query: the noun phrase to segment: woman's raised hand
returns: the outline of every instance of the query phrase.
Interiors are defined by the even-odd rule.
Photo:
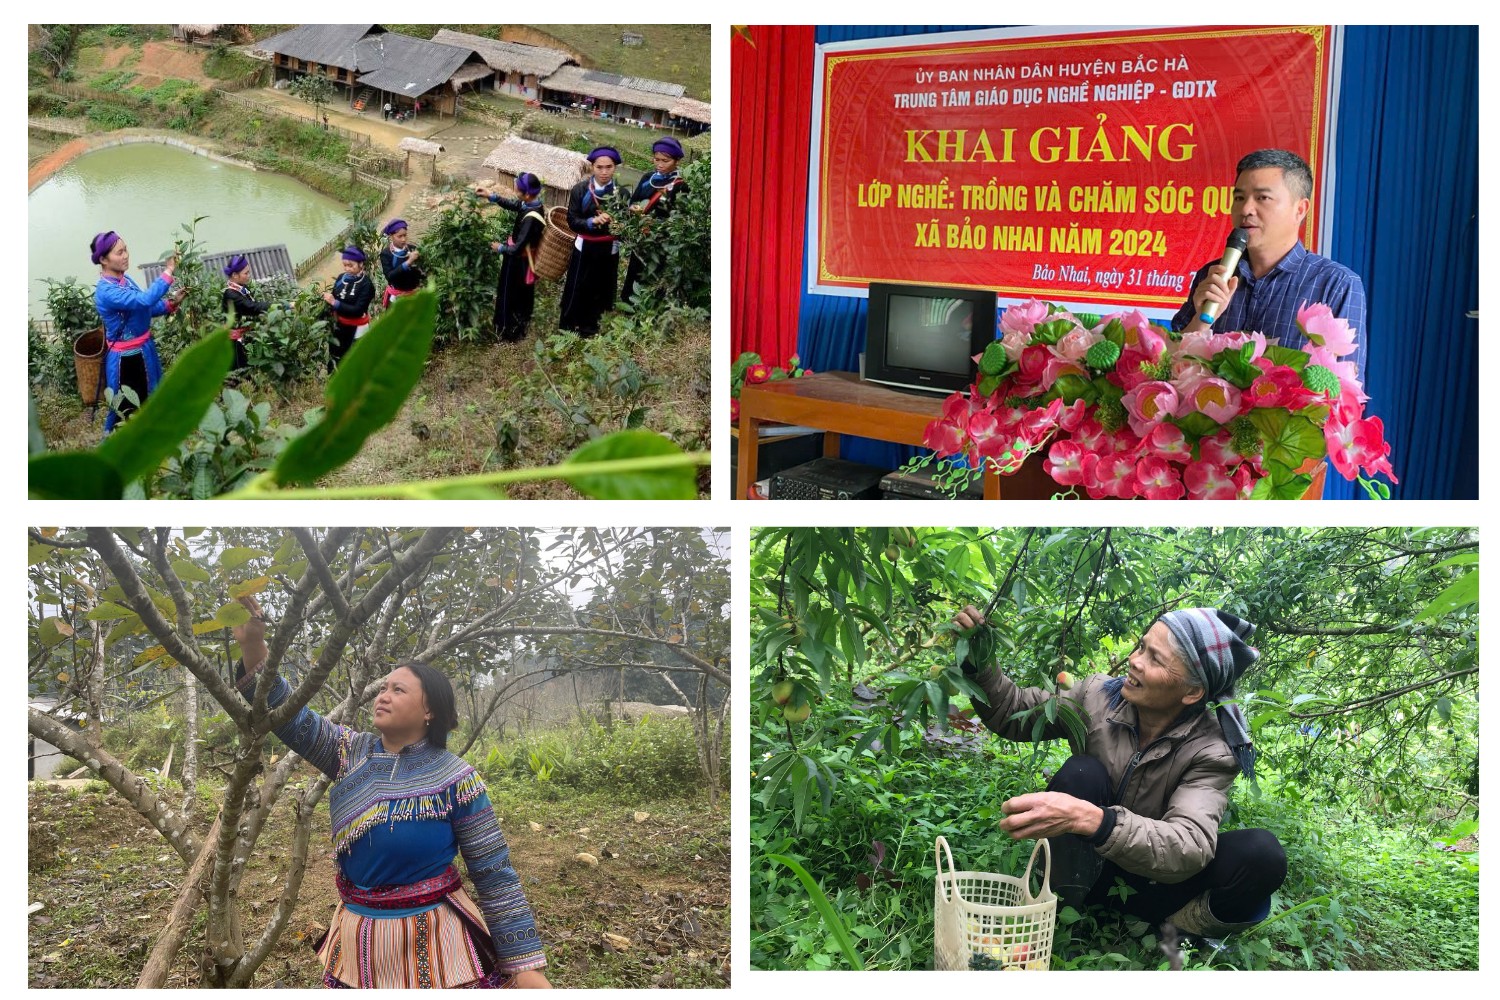
[[[231,633],[241,649],[241,655],[247,673],[252,673],[265,663],[268,651],[265,641],[265,621],[262,609],[254,595],[243,595],[236,600],[250,612],[251,618],[244,623],[231,627]]]

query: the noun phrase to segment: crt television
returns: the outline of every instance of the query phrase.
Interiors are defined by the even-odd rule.
[[[947,393],[968,388],[977,369],[973,359],[996,337],[997,296],[993,290],[872,282],[869,286],[865,368],[865,379],[901,389]]]

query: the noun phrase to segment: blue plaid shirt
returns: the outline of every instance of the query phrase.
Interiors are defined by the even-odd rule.
[[[1351,270],[1325,257],[1311,253],[1299,242],[1266,274],[1259,278],[1253,277],[1247,257],[1242,257],[1236,272],[1239,284],[1228,306],[1212,325],[1215,332],[1246,331],[1260,332],[1287,347],[1301,347],[1306,341],[1297,327],[1296,316],[1299,306],[1320,303],[1328,305],[1334,314],[1347,320],[1356,333],[1357,352],[1340,360],[1355,360],[1362,383],[1365,377],[1365,357],[1367,353],[1366,300],[1361,278]],[[1172,330],[1181,332],[1197,315],[1191,295],[1172,320]],[[1217,261],[1205,264],[1192,279],[1194,289]]]

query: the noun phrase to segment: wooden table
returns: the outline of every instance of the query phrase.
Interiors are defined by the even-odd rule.
[[[910,394],[860,380],[855,372],[823,372],[798,378],[744,385],[739,398],[740,444],[735,498],[748,499],[750,486],[757,480],[759,426],[766,421],[805,426],[824,432],[824,456],[838,457],[841,434],[845,434],[905,445],[922,446],[925,427],[940,416],[945,396]],[[1028,463],[1014,476],[1005,477],[1004,499],[1046,499],[1060,489],[1042,470],[1040,459]],[[984,472],[984,498],[1002,500],[1001,477],[991,471]]]

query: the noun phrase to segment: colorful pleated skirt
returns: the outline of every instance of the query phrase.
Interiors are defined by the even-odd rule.
[[[332,916],[329,931],[317,948],[325,966],[324,985],[331,988],[407,989],[412,988],[508,988],[513,978],[498,971],[489,933],[480,910],[461,887],[453,889],[431,908],[414,913],[373,915],[366,907],[352,908],[341,900]]]

